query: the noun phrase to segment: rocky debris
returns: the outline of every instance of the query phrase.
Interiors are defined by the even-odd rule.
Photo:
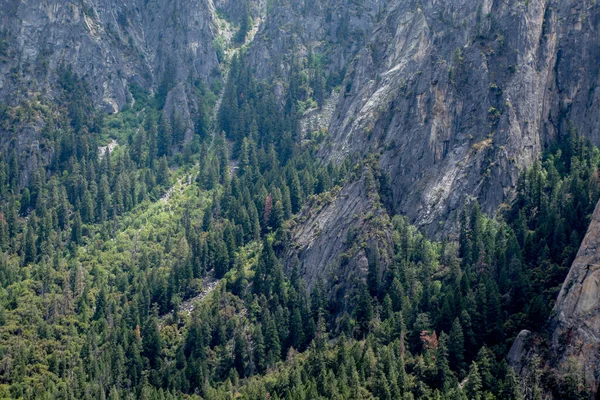
[[[217,288],[220,281],[214,278],[214,273],[211,271],[205,278],[202,283],[202,289],[200,293],[196,296],[187,300],[182,302],[179,307],[179,313],[184,313],[185,315],[189,315],[193,312],[197,305],[207,297],[211,293]],[[173,316],[173,311],[160,317],[161,325],[162,327],[165,321],[169,319],[168,318]]]
[[[117,148],[118,144],[116,140],[112,139],[106,146],[100,146],[98,149],[98,153],[99,159],[102,159],[107,153],[112,154],[112,152]]]
[[[185,83],[178,83],[167,95],[163,112],[163,116],[169,120],[173,126],[181,124],[184,131],[184,136],[183,145],[189,144],[193,138],[194,130],[194,123],[192,120],[192,113],[190,109],[190,99],[193,96],[188,96]],[[173,119],[177,119],[178,123],[175,125]]]
[[[176,183],[169,188],[165,194],[161,197],[160,202],[165,203],[169,203],[169,202],[175,193],[179,192],[181,195],[189,185],[191,185],[193,179],[191,175],[188,175],[186,179],[182,178],[179,178]]]
[[[201,293],[193,298],[183,302],[180,307],[180,311],[185,313],[188,315],[192,313],[195,308],[196,304],[200,302],[205,298],[218,286],[219,280],[211,279],[207,278],[207,282],[203,282],[203,289]]]
[[[522,331],[515,341],[508,355],[508,359],[512,366],[523,376],[527,374],[529,362],[534,354],[539,354],[544,360],[549,371],[561,380],[567,373],[575,371],[582,375],[585,385],[592,393],[596,393],[600,382],[600,201],[596,207],[589,228],[560,292],[547,328],[550,339],[544,346],[542,351],[538,345],[544,339],[528,331]]]

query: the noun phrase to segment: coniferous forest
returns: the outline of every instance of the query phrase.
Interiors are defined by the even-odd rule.
[[[352,89],[341,75],[329,73],[321,55],[311,53],[292,62],[284,98],[275,95],[277,82],[262,79],[244,57],[244,43],[254,26],[247,10],[233,39],[241,51],[232,53],[223,80],[192,82],[191,133],[183,113],[169,111],[167,95],[177,84],[168,69],[156,91],[131,84],[132,97],[120,112],[108,115],[95,106],[90,83],[65,64],[57,69],[57,90],[52,101],[39,94],[17,105],[0,102],[0,129],[17,135],[1,142],[0,161],[0,399],[102,399],[115,400],[220,399],[541,400],[548,391],[557,399],[590,399],[590,394],[577,367],[558,380],[535,355],[526,374],[521,376],[507,363],[506,354],[521,330],[530,329],[543,335],[557,296],[585,235],[600,194],[600,151],[573,126],[546,144],[541,159],[519,172],[515,191],[495,214],[486,213],[473,196],[456,214],[456,230],[428,236],[390,205],[392,179],[380,164],[380,153],[325,162],[320,154],[327,131],[304,132],[300,123],[307,108],[322,108],[329,93],[349,94]],[[351,229],[343,240],[350,250],[339,258],[335,267],[346,266],[359,251],[367,255],[365,270],[342,285],[329,275],[307,283],[298,254],[291,252],[293,227],[306,220],[310,209],[331,203],[347,183],[362,181],[378,213],[368,216],[369,232]],[[42,119],[45,123],[35,151],[17,151],[18,132]],[[216,55],[226,57],[225,49],[219,48]]]
[[[548,148],[542,160],[520,174],[515,198],[494,218],[485,217],[476,201],[466,204],[460,214],[460,231],[437,242],[424,236],[402,216],[384,213],[377,224],[393,232],[393,248],[366,247],[369,258],[367,277],[356,280],[343,300],[331,298],[327,284],[320,280],[310,292],[294,264],[285,272],[281,256],[289,241],[289,227],[308,200],[326,197],[344,182],[366,173],[370,195],[382,203],[387,193],[386,178],[373,157],[360,163],[321,164],[315,156],[319,135],[298,141],[296,91],[290,90],[286,104],[279,108],[267,85],[256,80],[238,57],[233,60],[215,128],[209,116],[218,94],[198,83],[194,138],[185,146],[178,116],[161,113],[161,99],[135,87],[135,105],[112,117],[93,111],[84,82],[66,66],[60,75],[62,94],[57,105],[35,100],[21,107],[3,107],[0,116],[6,130],[43,114],[49,121],[40,144],[55,149],[46,166],[23,170],[21,156],[13,151],[0,161],[1,216],[0,223],[0,397],[31,399],[166,399],[183,398],[232,399],[539,399],[545,375],[534,368],[524,387],[503,357],[521,328],[542,328],[581,241],[599,194],[600,151],[573,132]],[[561,399],[587,398],[576,373],[570,379],[552,386]],[[323,84],[317,76],[307,81],[294,75],[297,90]],[[111,137],[124,144],[102,154],[96,149]],[[391,259],[388,269],[382,270],[382,259]]]

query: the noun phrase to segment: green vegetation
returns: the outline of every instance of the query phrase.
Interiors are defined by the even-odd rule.
[[[326,79],[318,56],[310,55],[307,69],[295,63],[283,107],[274,96],[271,84],[258,82],[240,57],[234,57],[215,128],[208,117],[216,99],[213,93],[197,83],[195,107],[189,121],[164,109],[167,92],[173,85],[167,74],[154,99],[139,88],[131,88],[136,102],[122,113],[106,118],[94,111],[83,81],[65,67],[59,73],[63,96],[52,106],[35,103],[1,108],[2,124],[16,126],[41,115],[46,122],[40,148],[49,149],[47,164],[30,164],[30,153],[19,153],[15,142],[0,160],[0,397],[31,399],[169,399],[174,398],[241,399],[530,399],[503,358],[512,340],[521,328],[541,329],[585,232],[599,193],[600,152],[571,132],[519,178],[517,196],[497,220],[486,218],[475,201],[461,212],[459,240],[431,241],[391,211],[389,179],[378,170],[376,158],[367,159],[358,169],[349,170],[348,163],[325,165],[316,161],[316,142],[301,143],[298,134],[298,104],[322,103]],[[368,271],[364,280],[352,281],[343,301],[329,295],[329,286],[320,280],[309,292],[294,262],[283,265],[291,220],[315,194],[323,201],[365,170],[371,178],[372,194],[386,209],[380,224],[393,240],[389,245],[367,244],[356,230],[345,240],[368,255]],[[552,387],[558,398],[583,398],[575,376]],[[528,393],[538,393],[544,379],[536,368],[527,379]],[[97,148],[111,139],[118,140],[117,150],[99,155]]]

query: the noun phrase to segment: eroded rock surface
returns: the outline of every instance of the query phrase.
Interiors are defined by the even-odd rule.
[[[269,10],[268,17],[247,54],[259,77],[281,81],[276,91],[283,98],[292,64],[312,54],[321,54],[327,62],[328,79],[340,82],[335,107],[328,124],[329,136],[319,153],[324,159],[337,161],[374,152],[382,152],[381,167],[391,175],[396,209],[432,235],[455,229],[458,213],[466,199],[476,197],[486,212],[493,214],[499,205],[512,197],[519,171],[539,158],[545,143],[572,128],[600,143],[599,123],[600,109],[598,86],[600,59],[600,41],[598,37],[600,5],[583,0],[533,0],[525,2],[454,0],[404,0],[347,2],[335,0],[320,2],[306,0],[301,2],[279,1]]]
[[[552,334],[551,345],[552,354],[551,365],[561,372],[567,370],[568,364],[574,362],[579,366],[589,387],[595,391],[600,381],[600,202],[593,215],[590,226],[561,290],[555,306],[555,316],[551,322],[554,327]]]
[[[383,269],[388,263],[387,255],[392,243],[391,225],[389,219],[381,205],[369,171],[365,169],[364,175],[341,189],[316,198],[301,212],[292,229],[292,242],[295,246],[288,255],[286,264],[290,269],[295,262],[299,262],[299,271],[304,277],[310,290],[320,278],[328,286],[333,288],[331,293],[335,295],[338,289],[341,295],[357,279],[362,279],[366,275],[369,263],[365,249],[376,244],[380,250],[381,262]]]
[[[141,0],[127,1],[101,0],[68,1],[6,0],[0,7],[1,42],[3,50],[0,56],[0,98],[16,102],[32,92],[50,91],[55,78],[55,72],[60,65],[65,65],[85,79],[98,104],[109,112],[118,112],[130,99],[129,85],[136,84],[143,88],[156,88],[165,78],[180,81],[218,77],[218,60],[212,43],[217,34],[214,4],[209,0],[187,0],[183,1]]]
[[[594,212],[590,226],[567,277],[564,282],[554,308],[553,315],[548,324],[549,340],[546,344],[541,336],[527,331],[521,332],[515,341],[508,355],[508,360],[518,373],[525,376],[531,368],[529,364],[535,353],[540,356],[546,368],[560,380],[567,374],[572,373],[582,376],[586,386],[593,394],[597,391],[600,380],[600,201]]]

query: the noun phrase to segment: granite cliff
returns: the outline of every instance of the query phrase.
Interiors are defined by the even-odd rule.
[[[220,33],[218,10],[237,22],[245,12],[257,19],[265,12],[264,22],[246,52],[257,78],[274,82],[274,90],[282,97],[288,89],[292,66],[313,54],[320,54],[328,83],[335,90],[318,125],[329,132],[319,155],[326,160],[340,161],[347,156],[381,152],[380,167],[391,176],[396,211],[405,214],[431,234],[452,231],[464,198],[477,197],[489,214],[512,195],[518,171],[538,158],[545,143],[572,128],[598,142],[598,36],[599,6],[583,0],[510,2],[492,1],[360,1],[349,4],[340,0],[269,3],[196,0],[169,2],[153,1],[128,3],[104,0],[77,2],[7,2],[0,8],[1,34],[0,97],[14,103],[38,92],[53,93],[55,72],[60,65],[68,65],[86,80],[98,105],[111,113],[119,110],[131,100],[130,85],[156,89],[167,80],[169,89],[175,89],[173,102],[185,108],[183,103],[192,101],[178,82],[221,80],[220,63],[213,43]]]
[[[0,67],[0,98],[17,101],[34,92],[45,91],[52,92],[56,69],[61,65],[69,66],[88,83],[98,105],[109,112],[118,112],[131,98],[130,85],[135,84],[144,88],[155,88],[166,79],[176,82],[198,79],[214,79],[219,77],[219,63],[213,45],[217,32],[216,13],[212,2],[201,0],[168,2],[158,1],[141,1],[129,2],[96,0],[71,2],[55,1],[9,1],[0,6],[0,19],[2,27],[3,61]]]
[[[516,339],[508,355],[508,360],[524,378],[536,368],[540,368],[548,374],[549,380],[556,379],[560,381],[566,378],[582,377],[584,385],[592,392],[596,393],[600,379],[600,252],[600,202],[596,207],[589,228],[560,292],[551,317],[544,332],[531,332],[527,330],[522,331]],[[532,361],[537,354],[541,361],[541,365],[533,366]],[[551,387],[544,388],[549,392]]]
[[[597,140],[598,95],[596,90],[598,71],[597,30],[598,6],[584,1],[562,2],[535,0],[526,2],[414,1],[358,2],[340,9],[341,2],[331,1],[315,5],[306,0],[300,8],[284,0],[271,10],[249,53],[259,77],[274,76],[281,80],[281,91],[290,73],[290,62],[316,52],[326,57],[329,80],[340,80],[334,100],[335,110],[327,122],[328,138],[321,151],[323,159],[340,160],[349,155],[382,152],[381,167],[391,175],[396,209],[432,234],[453,230],[458,212],[466,197],[477,197],[490,214],[513,193],[518,171],[538,158],[545,144],[570,128]]]

